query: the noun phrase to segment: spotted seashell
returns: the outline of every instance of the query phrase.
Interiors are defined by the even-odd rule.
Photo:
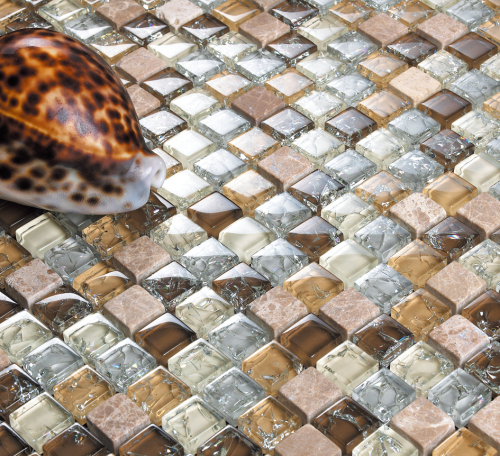
[[[151,187],[160,187],[165,179],[165,166],[162,160],[147,148],[130,98],[112,69],[98,56],[79,42],[60,33],[41,29],[28,29],[10,33],[0,37],[0,198],[55,211],[94,214],[110,214],[133,210],[145,204]]]

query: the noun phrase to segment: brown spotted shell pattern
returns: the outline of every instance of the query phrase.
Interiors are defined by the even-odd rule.
[[[79,42],[60,33],[41,29],[27,29],[0,36],[0,198],[55,211],[95,214],[111,214],[133,210],[145,204],[151,187],[160,187],[165,179],[165,166],[163,160],[148,149],[142,136],[138,120],[129,96],[112,70],[101,58]]]

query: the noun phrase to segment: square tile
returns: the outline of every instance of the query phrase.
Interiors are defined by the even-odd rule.
[[[281,72],[285,71],[286,65],[282,59],[266,50],[260,49],[242,57],[236,64],[235,67],[239,73],[240,73],[255,84],[263,84],[269,79]]]
[[[350,30],[356,30],[358,26],[366,20],[375,15],[376,11],[370,6],[359,0],[350,1],[344,0],[337,3],[329,9],[330,11],[336,19],[337,19]]]
[[[458,220],[464,223],[474,230],[480,233],[481,241],[491,237],[492,234],[500,228],[500,201],[489,194],[483,192],[471,201],[467,203],[458,210],[456,215]]]
[[[342,398],[342,391],[313,367],[310,367],[284,385],[279,389],[278,396],[279,401],[293,412],[298,415],[304,425],[312,423],[316,417]]]
[[[220,21],[211,15],[207,14],[204,14],[184,24],[180,28],[180,32],[188,38],[189,40],[194,42],[200,46],[205,46],[210,42],[217,38],[222,36],[229,31],[228,27]]]
[[[400,455],[414,455],[418,454],[415,446],[396,432],[387,426],[382,426],[367,438],[357,447],[353,453],[357,456],[364,456],[374,454],[374,452],[385,451],[389,455],[393,456]],[[391,442],[390,446],[387,442]]]
[[[265,82],[266,89],[281,99],[286,103],[290,105],[314,88],[314,83],[309,79],[293,68],[289,68],[281,74],[278,74]]]
[[[474,150],[474,145],[454,132],[448,129],[447,129],[440,132],[427,140],[420,145],[420,150],[428,155],[444,167],[445,172],[453,171],[456,164],[471,155]],[[434,115],[428,111],[427,113],[432,116]]]
[[[136,18],[145,13],[145,9],[133,0],[115,0],[111,2],[104,4],[96,9],[96,14],[111,22],[116,29],[120,28],[128,22]]]
[[[233,68],[238,61],[247,55],[256,51],[258,47],[249,39],[236,32],[230,32],[213,40],[207,45],[207,49],[226,64],[228,68]]]
[[[449,437],[449,438],[436,448],[435,453],[436,456],[444,456],[450,453],[454,455],[462,454],[465,451],[469,451],[470,447],[481,452],[486,456],[494,455],[496,450],[495,448],[489,445],[482,439],[467,429],[466,428],[462,428]]]
[[[351,149],[348,150],[334,158],[325,164],[324,171],[346,187],[347,190],[352,192],[358,186],[376,173],[377,167],[373,162]]]
[[[469,31],[476,30],[479,25],[491,19],[495,14],[494,10],[493,10],[485,4],[476,0],[461,0],[446,10],[446,12],[449,16],[459,21],[467,26]]]
[[[229,27],[233,31],[238,31],[239,26],[246,21],[254,17],[260,13],[259,9],[247,0],[229,0],[216,7],[212,10],[212,14],[218,19]]]
[[[465,35],[468,31],[467,26],[447,15],[443,13],[438,13],[438,14],[426,20],[417,27],[417,33],[421,36],[437,46],[440,49],[444,49],[448,45]]]
[[[161,105],[160,101],[152,95],[137,85],[132,85],[126,90],[130,96],[136,112],[138,117],[141,118],[151,113],[160,107]]]
[[[290,27],[266,12],[264,12],[242,24],[239,28],[239,33],[255,42],[259,47],[263,48],[273,41],[280,38],[290,31]]]
[[[497,93],[500,89],[500,82],[483,73],[476,69],[472,69],[450,84],[450,90],[471,103],[473,109],[480,109],[483,103],[489,98]]]
[[[452,128],[452,123],[473,109],[470,102],[453,93],[448,90],[443,90],[425,101],[420,106],[420,110],[440,123],[442,128],[447,129]]]
[[[333,118],[326,122],[325,126],[325,130],[342,142],[348,147],[355,147],[355,144],[378,128],[376,122],[366,115],[354,108],[348,108]]]
[[[180,27],[190,21],[203,14],[203,10],[193,3],[187,0],[171,0],[166,4],[156,8],[155,15],[162,20],[168,23],[170,27],[179,32]]]
[[[451,129],[466,139],[473,143],[478,152],[492,140],[493,140],[500,131],[500,121],[484,111],[478,109],[464,115],[452,123]],[[474,159],[468,157],[462,164],[458,164],[455,168],[458,174],[460,169]],[[486,182],[494,171],[485,172],[486,177],[478,180],[482,183]],[[484,158],[488,160],[488,154]],[[491,163],[497,167],[495,162]],[[486,162],[483,167],[487,166]],[[476,185],[479,187],[483,186]]]
[[[389,8],[387,12],[390,15],[401,22],[412,31],[414,31],[418,25],[430,17],[434,15],[434,9],[419,0],[410,0],[408,1],[402,1]]]
[[[385,13],[380,13],[358,25],[358,31],[372,40],[380,47],[384,48],[389,44],[408,33],[408,28],[403,24]]]
[[[493,340],[498,340],[499,330],[496,313],[500,300],[500,294],[492,290],[489,290],[468,305],[462,310],[462,315],[485,332],[485,334]],[[483,373],[489,376],[487,368],[481,373]],[[492,347],[496,345],[495,343]]]
[[[369,59],[363,60],[358,66],[359,73],[355,72],[340,76],[334,79],[326,85],[326,90],[330,92],[344,102],[348,107],[356,107],[359,101],[372,94],[376,89],[376,84],[369,79],[376,71],[371,67],[367,69],[372,60],[370,57]],[[362,76],[360,73],[364,74],[366,76]],[[374,57],[377,57],[376,52]]]
[[[260,86],[253,89],[236,99],[232,104],[232,108],[237,112],[250,121],[253,126],[260,126],[261,122],[275,114],[286,106],[284,102],[267,90]]]
[[[437,47],[429,41],[414,32],[412,32],[395,41],[386,47],[387,51],[393,54],[410,65],[411,66],[416,66],[437,51]]]
[[[295,30],[303,24],[318,14],[318,8],[310,4],[299,0],[292,3],[289,3],[285,1],[275,6],[272,10],[272,14],[283,22],[288,25],[294,30]]]
[[[276,151],[280,146],[279,142],[270,136],[264,133],[260,128],[255,127],[240,135],[228,142],[228,149],[239,158],[248,164],[249,168],[256,170],[257,163],[262,159]]]
[[[275,456],[300,456],[306,453],[316,454],[324,456],[341,456],[341,449],[311,425],[307,424],[281,441],[275,448]]]
[[[159,448],[164,448],[168,451],[173,452],[173,453],[182,451],[182,445],[161,429],[154,425],[150,425],[131,439],[119,449],[125,453],[133,454],[134,452],[139,454],[142,452],[148,451],[150,447]]]
[[[459,258],[458,262],[486,281],[488,289],[492,289],[500,291],[498,271],[495,265],[500,251],[499,245],[489,239],[487,239],[467,252]]]
[[[261,125],[263,131],[271,136],[281,142],[282,145],[289,145],[301,135],[314,128],[314,122],[308,118],[291,108],[286,108],[263,121]]]
[[[334,40],[348,31],[347,27],[330,14],[323,15],[325,16],[314,17],[299,27],[298,32],[316,44],[319,51],[326,51],[328,43]],[[328,0],[329,4],[332,0]]]
[[[440,82],[418,69],[413,67],[391,80],[388,87],[391,90],[397,95],[409,102],[411,107],[417,107],[425,100],[438,92],[441,88]]]
[[[359,111],[367,116],[379,126],[377,127],[386,127],[389,122],[404,112],[409,107],[409,103],[404,100],[392,92],[384,89],[371,95],[358,103],[358,107]]]
[[[345,145],[332,135],[324,130],[319,128],[318,128],[304,134],[292,143],[292,147],[311,162],[316,169],[323,170],[325,163],[329,161],[334,157],[345,150]]]
[[[345,34],[328,44],[327,49],[331,56],[339,60],[347,65],[356,65],[370,54],[377,50],[377,45],[367,37],[355,31],[352,31]]]
[[[498,451],[500,450],[500,437],[498,425],[500,417],[500,399],[495,399],[474,415],[469,422],[469,429],[471,433],[473,433],[482,439]]]
[[[117,64],[116,67],[123,75],[138,83],[140,83],[166,68],[166,64],[157,57],[143,48],[139,48],[121,59]]]
[[[491,57],[497,54],[498,50],[497,45],[493,43],[473,32],[472,32],[465,35],[447,46],[447,51],[464,61],[468,65],[469,69],[480,69],[482,63],[486,62]]]
[[[317,46],[311,41],[301,35],[294,32],[291,32],[270,43],[266,47],[266,49],[282,59],[289,67],[295,67],[298,62],[304,58],[317,51]],[[291,5],[292,8],[301,4],[296,3]],[[279,16],[274,8],[273,13],[278,16]]]
[[[375,84],[378,89],[386,88],[390,82],[392,80],[408,69],[408,64],[388,53],[383,51],[379,51],[372,54],[358,64],[357,71]],[[365,94],[359,101],[370,93]],[[346,74],[346,78],[350,77]]]
[[[448,89],[451,82],[464,74],[468,71],[468,65],[459,58],[454,56],[445,50],[441,50],[426,58],[425,60],[418,64],[418,68],[439,81],[444,89]]]

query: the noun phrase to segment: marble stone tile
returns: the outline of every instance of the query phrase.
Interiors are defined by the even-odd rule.
[[[255,42],[259,47],[263,48],[273,41],[282,37],[290,31],[290,27],[285,24],[268,13],[264,12],[242,24],[239,28],[239,33]]]
[[[138,117],[141,118],[151,113],[157,109],[160,108],[161,104],[159,100],[138,85],[135,84],[127,88],[127,91],[130,96]]]
[[[203,10],[198,6],[188,0],[171,0],[166,4],[155,9],[155,15],[162,20],[168,23],[170,27],[179,32],[180,27],[199,16],[203,14]]]
[[[492,234],[500,228],[500,201],[487,193],[483,192],[471,201],[467,203],[458,210],[456,215],[457,219],[464,223],[473,229],[479,232],[481,237],[481,241],[491,237]]]
[[[127,23],[145,13],[147,11],[136,2],[132,0],[114,0],[104,4],[96,9],[96,14],[101,16],[106,20],[112,23],[117,30]]]
[[[469,430],[485,441],[499,452],[500,452],[500,398],[497,398],[491,402],[474,415],[469,422]]]
[[[467,26],[443,13],[438,13],[438,14],[426,20],[417,27],[417,33],[421,36],[437,46],[440,50],[465,35],[468,31]]]
[[[441,83],[417,68],[411,66],[408,70],[391,80],[388,87],[391,90],[397,95],[409,102],[411,107],[417,107],[424,101],[441,90]]]
[[[408,33],[408,27],[385,13],[380,13],[360,24],[357,28],[358,32],[369,38],[379,46],[383,48]]]
[[[263,87],[259,86],[252,89],[234,100],[231,106],[235,111],[247,119],[254,126],[259,127],[262,121],[270,117],[287,106],[286,104],[278,97]]]
[[[141,83],[166,68],[166,64],[161,60],[150,52],[143,48],[139,48],[121,59],[116,65],[116,69],[122,73],[126,77],[138,83]]]
[[[341,456],[341,449],[310,424],[307,424],[292,434],[283,439],[275,448],[274,456],[302,456],[305,454],[312,456]]]

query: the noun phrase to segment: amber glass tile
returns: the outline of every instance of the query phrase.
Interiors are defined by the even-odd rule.
[[[318,264],[313,262],[297,272],[287,279],[283,284],[283,288],[292,294],[306,305],[309,313],[318,314],[319,309],[329,301],[344,290],[344,286],[342,281]]]
[[[163,197],[154,192],[151,192],[147,203],[142,207],[134,211],[128,212],[123,216],[127,219],[132,219],[132,225],[140,227],[141,234],[147,232],[156,227],[163,222],[177,213],[176,207]],[[178,162],[178,169],[174,173],[182,170],[182,165]]]
[[[462,311],[462,315],[477,326],[491,338],[498,339],[500,336],[500,294],[493,290],[489,290],[480,296],[468,305]]]
[[[429,333],[436,327],[451,317],[451,309],[441,301],[430,293],[421,288],[405,298],[391,309],[391,317],[413,333],[415,341],[426,341]]]
[[[363,22],[376,14],[376,11],[371,7],[359,0],[344,0],[330,8],[330,12],[342,23],[347,26],[351,30],[356,30],[359,25]]]
[[[43,456],[106,456],[108,453],[105,446],[85,428],[77,423],[57,435],[49,440],[48,442],[43,445]]]
[[[391,91],[385,89],[371,95],[358,103],[358,109],[377,123],[378,127],[386,127],[389,122],[404,112],[409,106],[408,102],[399,97]]]
[[[86,425],[86,415],[92,410],[115,394],[115,388],[89,366],[84,366],[73,373],[61,382],[55,385],[53,390],[54,398],[73,415],[76,420],[82,425]]]
[[[498,453],[493,447],[489,445],[483,440],[474,434],[466,428],[462,428],[450,436],[433,451],[432,456],[496,456]]]
[[[0,238],[0,287],[4,289],[5,278],[12,273],[28,263],[33,259],[30,253],[15,240],[8,235],[6,235]]]
[[[208,91],[220,102],[228,106],[232,104],[233,101],[251,89],[254,85],[249,80],[231,70],[226,70],[209,79],[203,87]]]
[[[497,342],[489,345],[482,350],[465,363],[464,370],[472,375],[485,384],[497,395],[500,391],[500,344]]]
[[[256,170],[257,165],[260,160],[273,153],[281,147],[280,143],[275,139],[263,132],[258,128],[254,128],[238,136],[228,143],[228,150],[247,163],[251,169]]]
[[[164,414],[176,407],[185,400],[191,396],[190,388],[174,376],[163,367],[159,366],[138,380],[127,388],[127,396],[142,410],[148,415],[152,423],[160,426]]]
[[[423,2],[416,0],[403,0],[387,10],[388,14],[395,18],[408,27],[411,31],[415,31],[418,25],[435,14],[434,10]]]
[[[425,244],[421,240],[416,239],[401,249],[388,260],[388,265],[411,281],[414,285],[415,290],[424,287],[428,279],[445,267],[447,263],[447,255]]]
[[[382,214],[386,214],[393,205],[410,195],[411,191],[402,181],[385,171],[381,171],[367,180],[361,183],[355,190],[355,195],[372,205]]]
[[[481,239],[479,233],[453,217],[448,217],[426,232],[422,237],[422,241],[437,250],[439,250],[446,254],[449,262],[456,260],[466,252],[480,243]]]
[[[444,166],[444,171],[453,171],[457,163],[458,163],[474,153],[474,144],[460,136],[456,133],[449,129],[441,130],[441,131],[424,142],[420,144],[420,150],[428,155],[440,164]]]
[[[174,68],[167,68],[140,83],[140,86],[154,96],[164,105],[169,105],[170,101],[175,98],[192,89],[193,89],[193,82],[179,73]]]
[[[327,354],[342,342],[342,338],[339,332],[334,329],[321,320],[317,316],[310,314],[299,321],[281,334],[280,339],[281,344],[295,354],[302,362],[304,368],[315,367],[317,361]]]
[[[414,340],[413,333],[388,315],[382,314],[364,327],[353,334],[353,342],[364,351],[379,361],[382,366],[388,366],[392,360],[393,360],[413,344]]]
[[[196,334],[187,326],[171,314],[167,314],[161,316],[136,333],[135,338],[136,343],[153,356],[160,365],[167,366],[170,358],[197,339]]]
[[[294,32],[291,32],[270,43],[266,47],[266,49],[284,60],[287,65],[294,67],[299,61],[317,51],[317,46],[312,42],[306,38]]]
[[[332,225],[317,215],[310,218],[290,231],[287,235],[287,240],[296,247],[308,256],[310,262],[319,262],[319,257],[343,240],[343,234]]]
[[[228,26],[233,31],[238,31],[240,25],[244,22],[259,14],[260,10],[248,0],[229,0],[212,9],[212,15]]]
[[[15,238],[17,228],[19,228],[33,220],[42,214],[44,212],[37,208],[22,205],[8,201],[0,200],[0,227],[4,229],[6,233]]]
[[[458,209],[477,196],[478,192],[477,188],[452,172],[448,172],[436,179],[425,187],[422,192],[427,196],[442,206],[449,216],[455,216]]]
[[[369,79],[377,85],[377,89],[386,88],[391,80],[408,69],[408,64],[388,53],[382,51],[378,51],[371,54],[365,59],[360,62],[357,67],[358,72]]]
[[[451,129],[451,124],[464,115],[472,109],[471,103],[460,97],[449,90],[445,89],[432,96],[421,104],[419,108],[420,110],[440,123],[443,129]]]
[[[233,305],[236,311],[244,312],[251,302],[271,289],[271,284],[269,280],[260,274],[245,263],[239,263],[239,264],[215,279],[212,283],[212,287],[214,291]]]
[[[425,39],[414,33],[410,33],[398,39],[391,44],[387,46],[387,50],[403,60],[412,66],[416,66],[423,60],[437,51],[437,47]]]
[[[180,29],[181,33],[185,35],[189,40],[203,46],[216,38],[226,34],[229,30],[228,26],[209,14],[205,14],[194,19],[181,26]]]
[[[467,63],[469,70],[474,69],[480,69],[480,65],[498,52],[497,45],[475,33],[472,32],[465,35],[447,46],[447,51]]]
[[[362,442],[367,437],[380,427],[381,423],[373,414],[349,397],[345,397],[317,417],[314,421],[314,426],[324,434],[334,443],[339,447],[343,455],[352,456],[352,450]]]
[[[7,422],[9,419],[9,415],[26,403],[43,392],[42,387],[22,370],[17,365],[13,364],[8,368],[2,371],[0,375],[0,417]]]
[[[500,93],[497,93],[485,101],[484,102],[482,107],[484,111],[490,114],[496,118],[500,120]]]
[[[478,33],[494,43],[498,46],[500,45],[500,17],[498,15],[487,21],[478,27],[477,32]],[[496,9],[497,14],[499,12],[500,4],[499,0],[485,0],[485,4],[491,7],[488,3],[496,2],[497,4]]]
[[[173,438],[156,425],[150,425],[136,435],[119,448],[119,456],[128,456],[151,455],[166,456],[170,455],[174,456],[181,455],[181,445]]]
[[[315,7],[308,4],[308,3],[297,0],[292,0],[290,1],[285,1],[272,8],[271,14],[295,30],[301,25],[317,15],[319,10]]]
[[[293,68],[288,68],[284,73],[276,75],[265,82],[265,88],[283,100],[286,104],[290,105],[314,88],[314,83],[309,79]]]
[[[2,293],[0,293],[0,324],[18,312],[24,309],[17,303],[12,300]]]
[[[0,455],[5,456],[26,456],[32,454],[27,444],[20,439],[6,424],[0,425]]]
[[[242,210],[230,200],[218,192],[214,192],[188,208],[187,213],[188,217],[207,232],[211,236],[218,238],[220,231],[243,216]]]
[[[325,126],[325,130],[336,136],[339,140],[346,144],[347,147],[352,148],[362,139],[377,129],[378,127],[376,122],[355,108],[348,108],[333,118],[326,122]]]

